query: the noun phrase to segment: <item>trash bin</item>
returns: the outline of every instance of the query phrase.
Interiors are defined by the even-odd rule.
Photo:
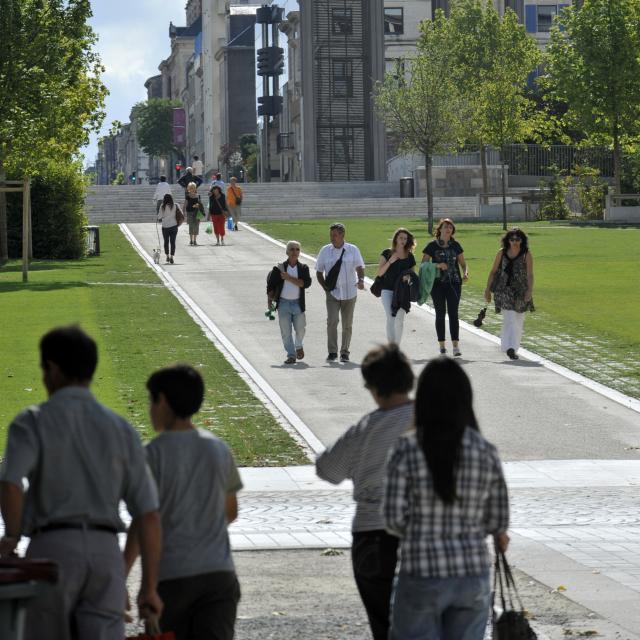
[[[40,595],[44,589],[50,588],[58,579],[58,570],[56,565],[48,561],[33,561],[21,559],[2,559],[0,563],[0,639],[5,640],[23,640],[26,609],[30,600]]]
[[[99,226],[85,226],[86,233],[87,251],[87,255],[100,255],[100,249]]]
[[[414,179],[411,177],[404,177],[400,179],[400,198],[414,198]]]

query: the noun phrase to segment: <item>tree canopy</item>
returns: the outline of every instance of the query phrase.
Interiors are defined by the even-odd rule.
[[[173,109],[182,105],[179,101],[161,98],[152,98],[147,101],[138,103],[133,107],[131,117],[135,120],[138,140],[142,149],[150,156],[167,156],[173,153],[180,153],[173,143],[172,127],[173,119]]]

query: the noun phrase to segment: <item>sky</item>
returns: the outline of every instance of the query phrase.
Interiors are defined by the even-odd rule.
[[[93,18],[89,21],[98,37],[97,50],[106,69],[101,79],[110,92],[106,100],[106,117],[99,133],[91,135],[90,144],[83,150],[86,165],[93,165],[97,154],[97,139],[106,133],[114,120],[128,122],[131,109],[135,103],[146,99],[145,81],[150,77],[158,74],[158,64],[170,55],[169,22],[185,27],[186,21],[184,8],[187,0],[92,0]]]

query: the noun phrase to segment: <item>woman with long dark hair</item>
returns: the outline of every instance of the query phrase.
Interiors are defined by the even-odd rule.
[[[400,344],[402,338],[404,322],[406,312],[403,308],[398,309],[394,317],[393,313],[392,304],[396,284],[406,271],[414,269],[416,263],[413,253],[415,242],[414,236],[405,228],[397,228],[392,239],[391,247],[382,251],[378,267],[377,275],[383,279],[381,297],[386,316],[386,333],[388,342]]]
[[[435,325],[441,355],[447,354],[445,343],[445,315],[449,316],[449,327],[454,356],[461,356],[459,345],[459,327],[458,310],[461,294],[462,282],[468,279],[469,275],[462,247],[454,238],[456,230],[454,223],[450,218],[444,218],[439,221],[435,231],[435,239],[424,247],[422,262],[432,261],[439,271],[439,277],[435,280],[431,292],[436,316]]]
[[[158,219],[162,224],[162,232],[164,244],[164,250],[166,257],[166,262],[173,265],[176,245],[176,239],[178,231],[178,222],[176,216],[177,212],[181,211],[179,205],[174,202],[171,194],[168,193],[164,195],[163,200],[158,212]]]
[[[527,236],[521,229],[513,228],[504,235],[501,241],[501,247],[496,256],[489,275],[485,292],[485,300],[490,304],[493,291],[495,310],[503,315],[503,322],[501,334],[501,348],[511,360],[518,360],[517,352],[520,346],[523,330],[525,311],[535,311],[533,300],[533,289],[534,279],[532,254],[529,250]]]
[[[393,593],[390,640],[483,640],[490,607],[490,560],[486,537],[493,534],[501,550],[506,551],[509,510],[507,490],[497,449],[480,435],[472,404],[472,390],[468,377],[454,360],[447,358],[430,361],[420,376],[415,399],[415,430],[399,438],[388,459],[383,504],[383,516],[387,530],[400,538],[400,563]]]

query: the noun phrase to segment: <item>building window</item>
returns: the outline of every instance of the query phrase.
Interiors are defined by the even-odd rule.
[[[338,35],[349,35],[353,33],[352,9],[333,8],[332,11],[332,33]]]
[[[384,31],[385,35],[400,35],[404,33],[403,16],[403,8],[390,8],[384,7]]]
[[[353,164],[354,160],[354,134],[352,128],[333,128],[333,160],[334,164]]]
[[[537,5],[537,32],[550,32],[554,18],[558,14],[558,9],[557,5]]]
[[[338,98],[349,98],[353,97],[353,85],[352,60],[332,60],[332,75],[333,85],[332,96]]]

